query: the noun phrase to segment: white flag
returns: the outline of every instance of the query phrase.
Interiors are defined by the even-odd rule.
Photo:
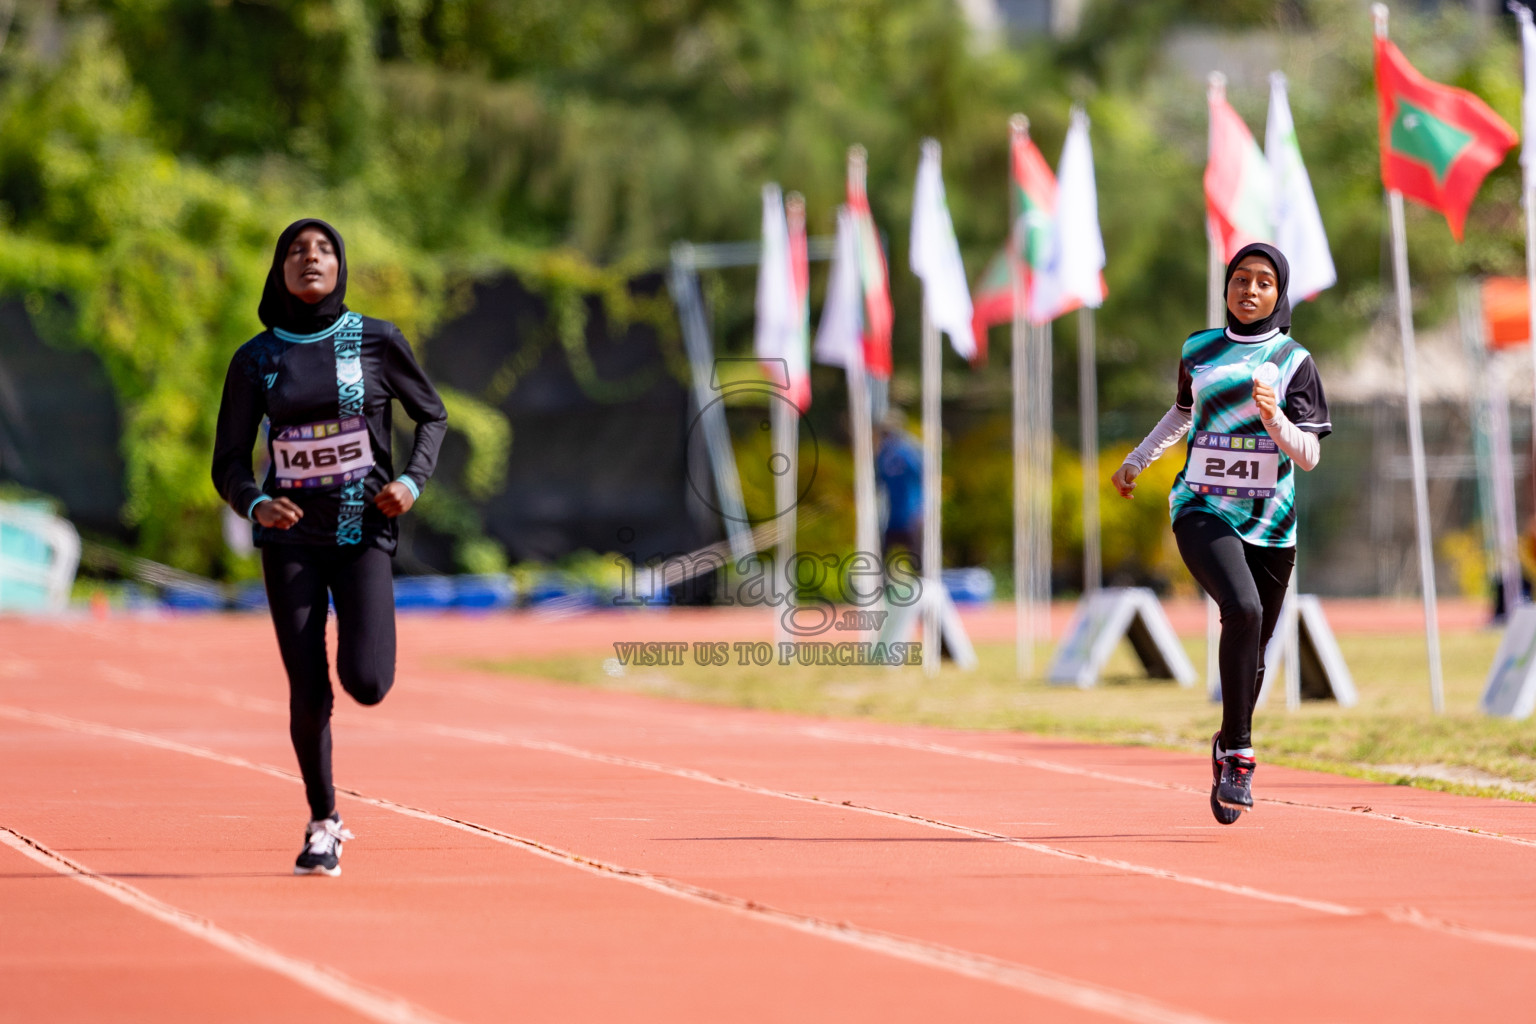
[[[1288,101],[1285,75],[1276,71],[1271,76],[1270,104],[1266,129],[1266,158],[1270,168],[1273,203],[1271,217],[1276,245],[1286,257],[1290,267],[1289,294],[1299,299],[1308,299],[1337,282],[1336,272],[1319,210],[1301,154]]]
[[[923,299],[925,310],[933,324],[948,335],[955,351],[968,360],[975,355],[976,347],[972,324],[973,309],[963,264],[946,201],[940,166],[941,152],[937,140],[924,140],[916,182],[912,219],[910,254],[910,268],[923,282]]]
[[[1511,3],[1511,7],[1520,21],[1524,67],[1524,75],[1522,141],[1521,163],[1528,180],[1536,174],[1536,152],[1533,148],[1533,143],[1536,139],[1536,32],[1530,8],[1522,4]]]
[[[1102,273],[1106,260],[1098,217],[1096,187],[1088,118],[1081,108],[1074,108],[1057,172],[1057,201],[1044,268],[1036,274],[1031,295],[1030,320],[1043,324],[1081,306],[1096,308],[1102,304],[1105,292]]]
[[[857,226],[851,213],[845,205],[838,208],[835,245],[825,301],[815,341],[814,355],[817,362],[846,367],[863,362],[862,325],[862,299],[859,282]]]
[[[756,296],[755,355],[763,362],[777,361],[779,369],[767,371],[775,377],[785,375],[796,335],[796,309],[789,245],[788,225],[781,190],[777,184],[765,184],[763,190],[762,246]]]

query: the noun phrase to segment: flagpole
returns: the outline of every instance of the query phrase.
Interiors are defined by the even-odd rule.
[[[1208,291],[1207,324],[1211,330],[1225,327],[1225,310],[1224,283],[1225,261],[1215,226],[1207,215],[1208,256]],[[1214,696],[1220,690],[1219,650],[1221,629],[1219,607],[1208,593],[1206,602],[1207,636],[1207,692]],[[1223,98],[1225,94],[1226,76],[1220,72],[1212,72],[1208,78],[1208,101]]]
[[[853,445],[856,531],[857,551],[870,554],[878,562],[883,561],[878,532],[876,491],[873,467],[874,456],[868,374],[860,352],[851,356],[845,370],[848,393],[850,424]]]
[[[922,361],[923,459],[922,472],[924,509],[922,547],[923,601],[923,665],[926,675],[937,675],[940,663],[940,613],[942,602],[940,564],[941,554],[940,515],[941,457],[940,432],[941,408],[940,374],[942,365],[939,333],[928,310],[925,284],[921,327]]]
[[[1437,714],[1444,710],[1443,683],[1437,612],[1435,575],[1427,490],[1427,478],[1417,377],[1415,341],[1408,270],[1403,199],[1401,192],[1388,189],[1392,239],[1394,276],[1405,377],[1407,414],[1412,468],[1418,553],[1420,564],[1432,709]],[[1388,9],[1385,4],[1377,3],[1371,7],[1376,37],[1387,38]]]
[[[1052,335],[1052,323],[1030,326],[1033,357],[1030,366],[1032,389],[1030,439],[1033,451],[1033,462],[1031,475],[1032,599],[1033,640],[1037,643],[1048,643],[1050,634],[1051,524],[1052,451],[1053,439],[1052,404]]]
[[[1034,669],[1034,643],[1032,582],[1029,575],[1030,551],[1028,527],[1029,489],[1026,474],[1029,450],[1026,418],[1027,358],[1027,329],[1017,233],[1020,213],[1014,187],[1009,186],[1009,267],[1012,302],[1011,345],[1013,480],[1013,551],[1016,663],[1016,676],[1021,679],[1028,677]],[[1015,143],[1028,132],[1028,118],[1019,112],[1009,118],[1010,139],[1009,162],[1011,168]]]
[[[869,377],[861,343],[845,367],[845,377],[849,393],[850,429],[853,443],[856,532],[857,551],[869,553],[884,571],[884,554],[880,542],[878,520],[878,503],[874,469],[873,429]],[[856,183],[859,194],[867,194],[867,152],[861,144],[849,147],[847,155],[847,174],[850,181]]]
[[[1083,590],[1086,595],[1097,592],[1102,584],[1102,571],[1100,539],[1096,364],[1094,312],[1086,305],[1078,310],[1079,394],[1081,467],[1082,471],[1082,514],[1084,573]]]
[[[784,587],[784,610],[776,618],[776,641],[792,641],[786,618],[796,603],[796,587],[791,571],[796,551],[797,517],[796,506],[798,474],[798,430],[799,410],[792,400],[770,401],[773,447],[773,454],[770,459],[770,471],[775,474],[775,507],[778,529],[776,557],[776,575]],[[800,233],[804,232],[804,199],[799,193],[791,192],[785,198],[786,222],[793,240],[797,220]],[[794,383],[789,377],[789,363],[785,361],[786,387]],[[795,316],[798,321],[800,313],[797,305]],[[792,285],[795,273],[791,270]]]
[[[1536,161],[1536,152],[1531,149],[1536,142],[1527,136],[1522,141],[1522,166],[1525,221],[1528,304],[1528,334],[1532,364],[1533,387],[1536,387],[1536,178],[1533,178],[1532,166]],[[1536,57],[1536,53],[1530,53],[1532,13],[1527,5],[1512,2],[1509,6],[1517,15],[1522,27],[1523,86],[1524,128],[1528,136],[1533,119],[1527,111],[1536,99],[1527,94],[1531,76],[1529,70]],[[1536,392],[1533,392],[1532,411],[1532,464],[1536,467]],[[1520,588],[1516,585],[1513,603],[1506,599],[1506,616],[1512,616],[1516,604],[1521,602]],[[1533,487],[1536,487],[1536,472],[1532,472]]]

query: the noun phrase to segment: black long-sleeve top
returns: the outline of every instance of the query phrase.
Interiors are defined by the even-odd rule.
[[[257,503],[278,494],[297,503],[304,516],[287,531],[253,526],[255,544],[343,545],[362,544],[394,552],[398,526],[371,503],[375,495],[389,482],[398,478],[417,496],[433,472],[446,428],[446,410],[436,390],[417,363],[408,342],[394,324],[347,311],[332,327],[313,335],[296,335],[280,329],[266,330],[246,343],[233,355],[226,377],[217,423],[211,478],[223,498],[240,514],[249,518]],[[361,480],[334,486],[279,488],[272,441],[284,430],[360,415],[364,419],[375,462]],[[391,400],[398,400],[416,425],[413,449],[403,473],[396,477],[391,460]],[[256,484],[250,459],[263,416],[269,420],[267,451],[271,466],[261,487]]]

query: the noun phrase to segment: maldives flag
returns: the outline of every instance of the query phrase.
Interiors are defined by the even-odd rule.
[[[1053,223],[1057,204],[1057,181],[1048,164],[1026,132],[1014,130],[1011,144],[1010,173],[1016,219],[1012,228],[1010,242],[1001,249],[988,266],[973,297],[973,331],[976,341],[975,362],[984,362],[986,354],[987,329],[992,325],[1012,321],[1014,307],[1014,294],[1016,285],[1024,290],[1024,309],[1029,310],[1033,276],[1043,270],[1050,256]]]
[[[1273,227],[1270,221],[1272,202],[1271,176],[1268,163],[1243,120],[1226,100],[1224,90],[1218,82],[1208,92],[1209,116],[1209,149],[1204,181],[1208,220],[1224,262],[1230,260],[1245,244],[1272,241]]]
[[[1380,154],[1383,185],[1444,214],[1454,238],[1461,241],[1466,213],[1484,178],[1519,140],[1514,130],[1473,93],[1429,81],[1417,72],[1390,40],[1379,36],[1375,39],[1375,61],[1379,108]]]
[[[858,279],[864,305],[863,332],[864,361],[867,372],[876,379],[889,379],[892,372],[891,335],[893,318],[886,263],[867,197],[864,164],[860,158],[850,162],[847,186],[847,205],[851,214],[855,233]]]

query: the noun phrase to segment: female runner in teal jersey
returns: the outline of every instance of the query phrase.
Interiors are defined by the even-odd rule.
[[[1295,559],[1295,467],[1314,469],[1320,456],[1319,441],[1332,430],[1321,382],[1310,354],[1289,336],[1288,263],[1276,247],[1260,243],[1244,246],[1229,263],[1226,274],[1227,328],[1196,332],[1183,343],[1176,403],[1112,477],[1122,497],[1132,498],[1137,475],[1188,432],[1186,464],[1174,482],[1170,500],[1175,538],[1189,571],[1221,609],[1219,661],[1223,708],[1222,728],[1213,739],[1211,808],[1218,821],[1229,825],[1253,805],[1251,786],[1255,763],[1250,734],[1253,711],[1263,682],[1263,653],[1277,623]]]

